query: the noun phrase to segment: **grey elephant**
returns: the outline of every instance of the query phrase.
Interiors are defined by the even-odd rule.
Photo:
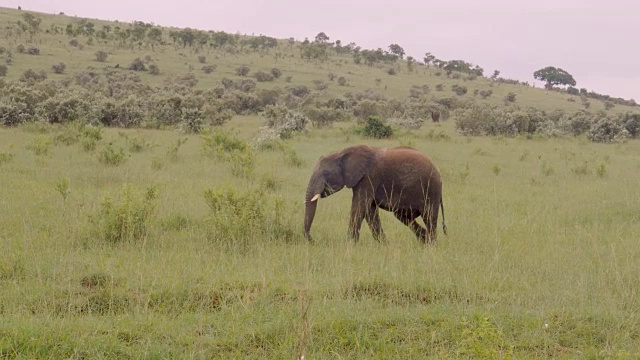
[[[442,209],[443,231],[446,236],[446,226],[444,220],[444,210],[442,198],[442,181],[439,171],[432,161],[413,148],[408,147],[380,148],[363,145],[357,145],[320,157],[310,178],[305,197],[304,235],[311,242],[310,228],[313,222],[319,198],[324,198],[340,190],[345,186],[353,190],[352,206],[350,215],[349,234],[354,241],[358,240],[363,219],[366,219],[376,241],[385,238],[380,222],[378,208],[393,212],[400,221],[411,229],[422,243],[434,243],[437,236],[437,224],[439,208]],[[426,229],[416,222],[417,217],[423,217]]]

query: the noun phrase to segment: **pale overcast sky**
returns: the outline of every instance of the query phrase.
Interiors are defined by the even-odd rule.
[[[533,71],[548,66],[560,67],[573,75],[579,88],[584,87],[599,93],[640,101],[640,20],[640,0],[460,0],[456,1],[408,0],[327,0],[321,1],[287,0],[247,0],[225,1],[183,0],[179,1],[127,0],[94,1],[90,0],[0,0],[0,5],[50,13],[64,12],[69,15],[110,20],[151,22],[161,25],[266,35],[280,38],[313,39],[317,33],[323,31],[334,41],[339,39],[344,43],[354,42],[365,48],[387,48],[390,43],[399,43],[408,54],[420,60],[427,51],[444,60],[461,59],[482,66],[488,76],[496,69],[501,71],[501,76],[533,82]]]

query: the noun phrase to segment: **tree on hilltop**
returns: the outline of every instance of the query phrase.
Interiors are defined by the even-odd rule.
[[[316,35],[315,40],[316,42],[321,43],[327,42],[331,39],[323,32],[321,32]]]
[[[542,69],[535,71],[533,75],[535,79],[546,82],[545,87],[547,89],[552,89],[556,85],[566,85],[575,86],[576,82],[572,75],[563,69],[549,66]]]
[[[398,56],[398,57],[402,59],[404,57],[405,53],[404,49],[399,45],[397,44],[391,44],[390,46],[389,44],[389,49],[390,53],[391,53]]]

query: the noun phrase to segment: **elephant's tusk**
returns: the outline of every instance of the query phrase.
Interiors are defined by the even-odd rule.
[[[320,194],[316,194],[315,196],[314,194],[314,197],[307,201],[304,201],[305,205],[307,203],[316,201],[321,195]]]

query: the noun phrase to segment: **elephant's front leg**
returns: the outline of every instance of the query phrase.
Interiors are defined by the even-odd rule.
[[[363,219],[368,211],[364,199],[360,196],[354,191],[351,210],[350,219],[349,233],[351,238],[356,242],[359,240],[360,231],[362,224]]]
[[[379,214],[378,206],[372,201],[365,215],[365,219],[366,219],[372,232],[373,236],[376,241],[385,241],[385,235],[382,229]]]

